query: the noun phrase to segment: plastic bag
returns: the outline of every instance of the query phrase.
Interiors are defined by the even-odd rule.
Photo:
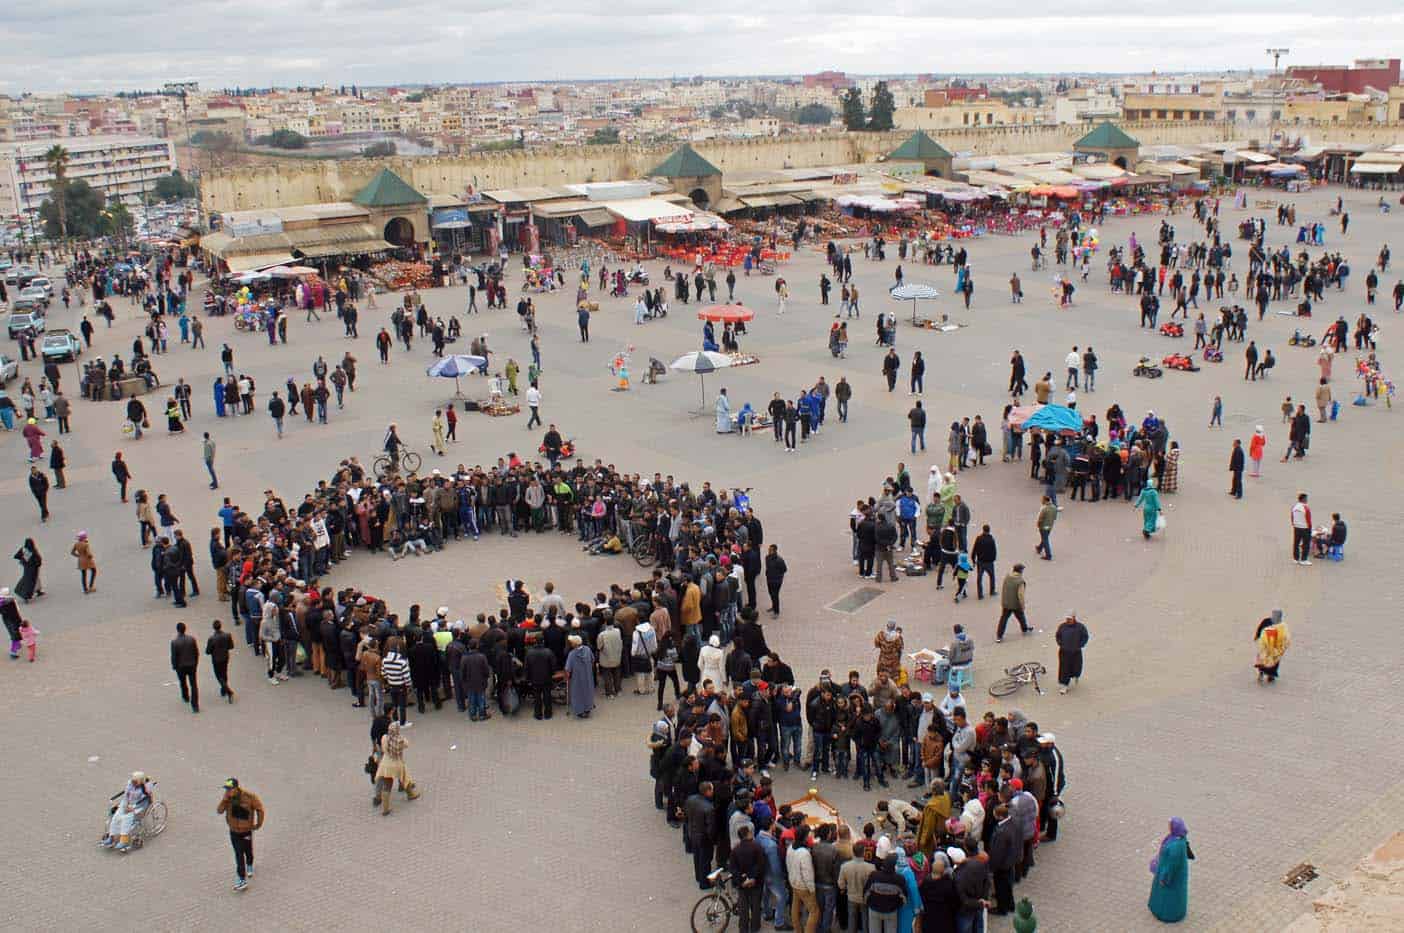
[[[1166,526],[1166,519],[1163,512],[1157,515],[1155,526],[1155,530],[1158,532],[1165,530]]]
[[[134,435],[135,427],[132,421],[128,420],[124,420],[121,426],[121,432],[125,435]]]

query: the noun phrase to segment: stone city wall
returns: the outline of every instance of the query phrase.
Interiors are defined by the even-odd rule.
[[[662,161],[675,146],[581,146],[411,158],[298,161],[240,167],[204,173],[200,184],[204,212],[280,207],[351,199],[382,167],[389,167],[424,194],[463,195],[470,186],[475,190],[528,187],[638,178]],[[909,135],[907,131],[883,133],[833,133],[807,137],[785,137],[696,143],[694,147],[724,173],[871,162],[896,148]],[[942,131],[932,135],[955,154],[991,155],[1065,151],[1089,129],[1085,124],[974,128]],[[1256,134],[1230,123],[1147,122],[1120,125],[1143,144],[1187,144],[1248,137],[1269,140],[1272,132],[1259,129]],[[1404,139],[1404,128],[1393,124],[1362,127],[1293,125],[1280,128],[1289,137],[1305,136],[1311,141],[1390,143]]]

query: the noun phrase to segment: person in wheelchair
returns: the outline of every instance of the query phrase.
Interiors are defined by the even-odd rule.
[[[129,782],[120,793],[112,798],[116,803],[111,809],[107,832],[98,844],[104,848],[114,848],[120,852],[127,852],[132,846],[132,837],[144,816],[154,801],[153,790],[145,772],[137,771],[132,774]]]

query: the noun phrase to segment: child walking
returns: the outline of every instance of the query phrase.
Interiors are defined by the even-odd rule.
[[[20,626],[20,639],[26,650],[28,659],[31,663],[36,660],[37,650],[37,636],[39,632],[28,619],[23,619]]]
[[[959,552],[957,559],[956,569],[954,574],[957,585],[957,589],[954,595],[954,602],[958,602],[969,597],[966,590],[968,578],[972,569],[972,565],[968,556],[965,552]]]

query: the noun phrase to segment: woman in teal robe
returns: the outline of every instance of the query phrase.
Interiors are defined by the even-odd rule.
[[[1187,827],[1180,817],[1170,819],[1169,832],[1161,842],[1157,856],[1149,864],[1154,878],[1148,906],[1153,915],[1162,922],[1175,923],[1183,920],[1187,913],[1188,902],[1189,862],[1194,856],[1187,839]]]
[[[1157,529],[1157,522],[1161,509],[1161,504],[1158,491],[1148,483],[1143,489],[1132,507],[1143,509],[1143,536],[1148,539]]]

